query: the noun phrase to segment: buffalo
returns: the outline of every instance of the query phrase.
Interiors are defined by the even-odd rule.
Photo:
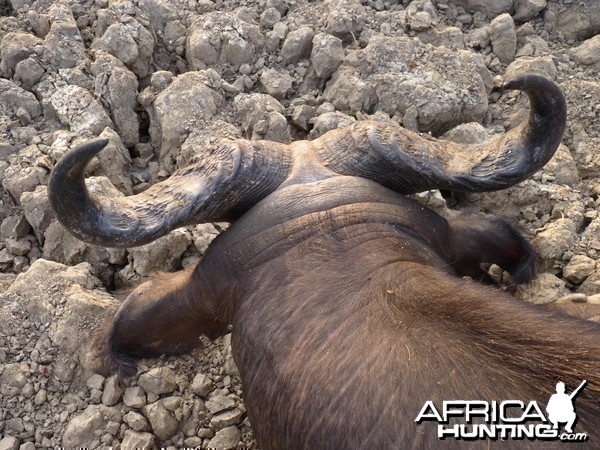
[[[490,440],[439,439],[434,420],[416,420],[427,404],[441,406],[445,400],[538,402],[542,410],[560,380],[571,389],[588,380],[576,399],[577,431],[586,432],[589,440],[600,439],[600,324],[520,301],[494,286],[482,263],[493,263],[505,269],[517,283],[531,281],[536,269],[536,252],[516,228],[501,218],[457,212],[446,219],[405,195],[432,189],[471,192],[505,189],[527,179],[550,160],[561,141],[566,121],[566,102],[557,84],[542,77],[530,75],[507,81],[502,88],[525,91],[530,100],[528,119],[494,141],[466,147],[409,131],[394,124],[366,121],[327,133],[313,141],[300,141],[287,145],[265,141],[221,141],[195,157],[191,164],[137,195],[115,199],[89,193],[84,180],[85,165],[108,143],[105,139],[92,140],[67,152],[53,169],[48,188],[51,205],[61,223],[81,240],[104,246],[127,247],[145,244],[181,226],[213,221],[229,221],[233,224],[213,241],[197,268],[158,275],[133,291],[119,309],[104,339],[103,354],[109,367],[127,377],[137,371],[135,359],[187,352],[200,345],[199,336],[218,337],[232,325],[232,350],[242,381],[249,418],[260,449],[379,449],[461,447],[489,448]],[[510,448],[564,445],[556,440],[506,439],[501,443]],[[509,413],[519,418],[518,408]]]

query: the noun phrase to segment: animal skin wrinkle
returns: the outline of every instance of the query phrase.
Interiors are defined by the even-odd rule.
[[[394,214],[386,204],[369,205],[368,203],[354,203],[334,208],[313,212],[262,230],[251,237],[246,235],[243,239],[230,243],[233,254],[241,254],[246,262],[248,268],[261,264],[263,260],[262,255],[276,252],[286,252],[304,240],[311,238],[325,230],[330,230],[345,226],[355,225],[365,223],[397,223],[401,221],[405,223],[410,223],[409,217],[404,217]],[[251,248],[257,246],[253,243],[258,241],[263,249],[252,253]],[[343,219],[336,223],[338,217]]]

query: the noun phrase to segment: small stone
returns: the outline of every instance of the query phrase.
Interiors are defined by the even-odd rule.
[[[414,31],[420,32],[425,31],[431,28],[432,24],[432,19],[430,15],[427,11],[419,11],[414,15],[409,23],[410,28]]]
[[[271,8],[266,8],[263,12],[260,17],[260,22],[262,26],[268,29],[272,29],[275,24],[281,20],[281,14],[276,8],[270,7]]]
[[[138,383],[147,393],[153,393],[157,395],[172,392],[177,386],[174,371],[167,367],[161,367],[159,368],[152,368],[147,372],[140,375]]]
[[[184,440],[184,447],[191,448],[199,448],[202,446],[202,442],[203,442],[202,438],[196,436],[192,436],[187,438]]]
[[[147,420],[143,415],[138,413],[134,411],[129,411],[123,418],[124,422],[131,427],[134,431],[147,431],[149,428],[149,424]]]
[[[513,15],[514,20],[522,22],[528,21],[538,14],[538,13],[546,8],[547,4],[547,0],[515,0],[514,4],[515,12]]]
[[[194,393],[195,394],[201,397],[206,397],[213,388],[213,383],[210,378],[206,375],[202,373],[197,373],[192,381],[191,388]]]
[[[264,70],[260,77],[260,81],[266,93],[278,99],[283,99],[292,88],[292,79],[290,75],[286,73],[282,73],[270,68],[265,70]]]
[[[34,404],[38,406],[40,406],[44,404],[47,400],[47,391],[44,389],[40,389],[37,393],[34,399]]]
[[[117,375],[113,375],[105,380],[104,384],[104,388],[102,396],[102,403],[107,406],[111,406],[116,404],[119,400],[121,396],[122,392]]]
[[[0,239],[4,240],[8,238],[12,238],[16,239],[25,237],[29,232],[30,226],[26,219],[24,215],[13,215],[5,218],[0,226]]]
[[[309,57],[311,50],[311,46],[314,35],[314,31],[310,27],[304,26],[288,33],[282,46],[281,53],[286,63],[291,64],[296,63],[305,58]]]
[[[242,413],[239,409],[235,408],[228,411],[224,411],[214,415],[211,420],[211,424],[217,428],[222,428],[237,424],[241,421]]]
[[[526,285],[519,285],[516,294],[518,298],[537,304],[546,304],[551,303],[562,297],[566,296],[571,292],[565,287],[565,282],[554,275],[549,273],[541,273],[530,283]]]
[[[313,38],[310,59],[316,73],[319,78],[329,78],[339,67],[345,58],[345,54],[341,39],[327,34],[319,33]]]
[[[149,450],[153,450],[157,448],[153,435],[149,433],[127,430],[125,432],[123,440],[121,444],[121,450],[135,450],[140,449]]]
[[[156,402],[143,407],[143,412],[148,419],[152,428],[153,432],[160,441],[164,441],[174,436],[177,432],[179,428],[179,423],[167,409],[163,406],[161,402]]]
[[[19,450],[36,450],[35,444],[32,442],[27,442],[23,444],[20,445]]]
[[[580,284],[595,270],[596,264],[594,260],[584,255],[575,255],[563,269],[563,275],[566,280],[574,284]]]
[[[87,384],[88,388],[93,389],[102,390],[103,384],[104,386],[105,377],[99,374],[94,374],[86,381],[86,386]]]
[[[18,450],[19,448],[19,444],[20,442],[18,438],[11,436],[7,435],[1,440],[0,441],[0,450]]]
[[[232,449],[236,448],[241,438],[241,433],[239,429],[235,426],[231,426],[218,431],[215,435],[210,441],[207,448],[220,449]]]
[[[503,64],[508,64],[513,61],[516,53],[517,40],[514,20],[509,14],[505,13],[495,18],[490,25],[490,38],[493,51]]]
[[[214,414],[234,407],[235,405],[235,401],[229,397],[226,396],[221,393],[217,393],[211,397],[206,401],[206,406],[209,411]]]
[[[168,397],[163,399],[162,402],[163,406],[168,410],[173,412],[181,405],[182,399],[181,397],[173,396],[172,397]]]
[[[570,51],[570,55],[572,59],[576,62],[580,64],[587,65],[594,65],[600,63],[600,34],[599,34],[585,41],[579,46],[574,48]]]
[[[133,387],[126,387],[123,399],[125,405],[134,408],[140,408],[146,405],[147,401],[146,400],[146,396],[144,390],[138,386]]]

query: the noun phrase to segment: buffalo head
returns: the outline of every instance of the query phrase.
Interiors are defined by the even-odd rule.
[[[109,364],[127,375],[136,372],[135,358],[184,352],[198,345],[198,335],[217,336],[233,323],[232,348],[243,381],[245,402],[260,448],[388,448],[433,447],[439,444],[435,431],[424,432],[414,420],[425,401],[446,399],[547,400],[558,380],[573,386],[585,377],[590,385],[578,400],[578,414],[587,433],[597,433],[600,410],[600,330],[597,325],[527,304],[493,288],[459,277],[466,274],[478,281],[489,281],[480,263],[498,263],[521,283],[532,278],[536,259],[532,248],[516,229],[501,219],[459,214],[446,219],[403,195],[433,189],[476,192],[508,188],[532,175],[549,161],[561,141],[566,119],[566,102],[557,85],[541,76],[526,76],[507,82],[503,88],[523,90],[530,98],[530,114],[522,124],[492,142],[466,147],[417,134],[392,124],[366,121],[328,133],[311,142],[301,141],[286,145],[266,141],[228,140],[211,147],[168,179],[132,197],[110,198],[89,194],[84,179],[84,167],[108,142],[99,138],[71,150],[56,164],[49,183],[49,199],[59,221],[80,239],[104,246],[130,247],[150,242],[177,227],[210,221],[234,221],[233,225],[213,242],[196,269],[159,276],[137,288],[122,305],[105,340]],[[507,445],[528,445],[527,441],[509,441]]]

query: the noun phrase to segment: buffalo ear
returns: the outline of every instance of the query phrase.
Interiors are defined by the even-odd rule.
[[[102,352],[108,366],[126,376],[134,375],[137,368],[136,359],[180,354],[188,352],[201,345],[200,336],[204,334],[213,339],[225,333],[228,325],[217,318],[214,311],[213,304],[203,293],[203,286],[200,286],[191,269],[181,272],[158,275],[136,288],[121,306],[106,334]]]
[[[511,224],[507,221],[497,217],[480,214],[472,214],[458,213],[451,216],[447,219],[452,230],[452,265],[458,275],[467,275],[478,281],[488,282],[493,279],[481,268],[482,264],[496,264],[509,273],[517,284],[527,283],[535,277],[538,265],[538,257],[534,249],[524,236]]]

